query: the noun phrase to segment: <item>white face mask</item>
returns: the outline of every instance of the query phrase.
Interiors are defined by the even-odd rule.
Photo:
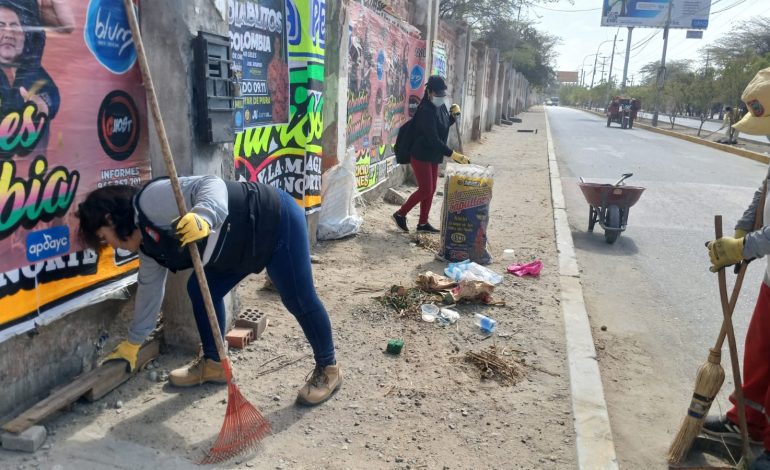
[[[450,100],[448,96],[441,97],[435,96],[431,99],[431,102],[437,107],[442,106],[442,105],[448,108],[448,104]]]

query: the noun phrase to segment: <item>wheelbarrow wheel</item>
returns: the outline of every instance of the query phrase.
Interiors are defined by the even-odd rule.
[[[596,222],[596,212],[593,207],[589,205],[589,213],[588,228],[588,232],[593,232],[594,227]]]
[[[620,210],[618,206],[613,205],[608,208],[607,213],[607,219],[605,225],[605,241],[609,244],[613,244],[618,238],[620,234]],[[606,230],[606,228],[612,228],[618,230]]]

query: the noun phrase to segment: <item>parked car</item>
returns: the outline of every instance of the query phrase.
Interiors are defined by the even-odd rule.
[[[547,106],[551,106],[552,104],[552,103],[551,99],[546,99],[545,104]]]
[[[559,106],[559,98],[557,97],[551,97],[550,100],[550,105],[555,106]]]

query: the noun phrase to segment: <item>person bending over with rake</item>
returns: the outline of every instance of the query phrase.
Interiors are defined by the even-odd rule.
[[[750,440],[763,443],[764,451],[751,466],[752,470],[770,470],[770,267],[769,263],[748,329],[745,341],[743,371],[743,392],[746,404],[746,415]],[[715,272],[722,267],[770,254],[770,204],[766,201],[767,195],[762,186],[755,194],[751,204],[736,225],[734,237],[723,237],[708,244],[710,258]],[[742,99],[748,107],[749,113],[734,126],[737,130],[749,134],[770,135],[770,67],[758,72],[744,91]],[[738,413],[735,406],[723,416],[711,416],[706,418],[703,428],[705,434],[737,443],[741,442]],[[752,232],[756,209],[761,199],[765,197],[762,228]]]
[[[140,346],[156,325],[163,297],[167,272],[192,268],[192,259],[185,244],[198,243],[222,336],[226,322],[223,297],[248,275],[266,269],[287,309],[295,316],[313,350],[316,364],[305,385],[299,390],[297,402],[307,405],[317,405],[328,399],[340,387],[342,378],[336,361],[330,319],[314,288],[304,212],[289,194],[264,184],[226,181],[214,176],[179,177],[183,195],[190,210],[180,219],[170,181],[166,178],[154,179],[141,188],[124,185],[108,186],[94,190],[79,204],[78,215],[80,222],[79,235],[86,245],[95,249],[104,244],[120,249],[139,253],[138,285],[135,312],[127,337],[105,360],[125,360],[132,371],[135,367]],[[202,355],[187,366],[172,371],[169,376],[171,384],[181,387],[199,385],[207,382],[226,383],[225,371],[221,364],[197,279],[191,275],[187,287],[202,345]]]

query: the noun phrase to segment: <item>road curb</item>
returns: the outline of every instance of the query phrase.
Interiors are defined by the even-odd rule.
[[[584,298],[572,236],[568,221],[560,176],[547,111],[545,115],[547,136],[547,148],[557,248],[559,255],[559,275],[561,287],[561,307],[565,328],[574,426],[576,435],[576,445],[579,469],[588,470],[617,470],[618,466],[600,372]]]
[[[643,129],[698,144],[746,158],[762,163],[766,164],[770,163],[770,157],[760,153],[738,148],[728,145],[715,142],[698,137],[679,133],[674,131],[663,129],[635,121],[633,126]],[[572,108],[602,117],[606,117],[603,113],[579,108]]]

